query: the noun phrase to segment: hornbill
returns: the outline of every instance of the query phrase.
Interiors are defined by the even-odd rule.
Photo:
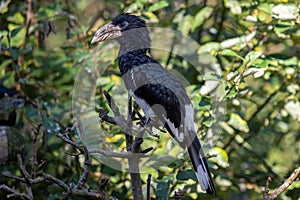
[[[194,109],[181,81],[176,77],[165,70],[160,64],[146,53],[150,53],[151,41],[147,27],[144,20],[131,14],[123,13],[115,17],[111,23],[105,25],[96,31],[91,42],[91,44],[108,40],[116,40],[120,45],[120,49],[118,55],[118,62],[120,71],[126,87],[130,95],[143,110],[145,117],[145,124],[153,123],[157,126],[161,125],[165,127],[168,132],[172,135],[182,148],[188,148],[189,155],[198,179],[203,190],[210,194],[215,194],[216,192],[206,159],[198,139],[196,135],[196,131],[194,125]]]

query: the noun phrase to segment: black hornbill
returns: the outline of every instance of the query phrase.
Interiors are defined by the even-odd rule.
[[[120,14],[113,19],[111,23],[105,25],[96,32],[91,42],[94,43],[109,40],[116,40],[120,45],[120,49],[118,55],[119,68],[123,78],[126,87],[129,93],[145,113],[146,123],[153,123],[164,126],[167,130],[176,140],[182,148],[187,148],[197,176],[203,190],[210,194],[215,194],[216,192],[206,159],[198,139],[196,135],[196,131],[194,125],[194,109],[188,96],[187,95],[183,85],[178,78],[168,72],[156,61],[146,54],[150,52],[151,40],[144,20],[136,16],[127,13]]]

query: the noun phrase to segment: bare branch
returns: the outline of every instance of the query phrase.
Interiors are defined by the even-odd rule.
[[[72,188],[74,187],[70,186],[70,187],[67,185],[62,181],[48,174],[44,173],[41,175],[47,180],[53,183],[54,183],[62,188],[68,195],[73,196],[84,197],[89,198],[87,197],[98,199],[106,199],[106,194],[102,193],[100,193],[100,191],[93,190],[89,190],[85,188],[81,189]]]
[[[23,164],[22,158],[20,154],[17,154],[18,162],[19,162],[19,166],[21,173],[24,178],[26,185],[25,183],[25,188],[28,196],[30,196],[33,200],[33,194],[32,192],[30,180],[29,179],[34,175],[30,175],[27,171],[24,165]]]
[[[271,177],[268,177],[267,181],[266,182],[265,190],[264,191],[263,200],[268,198],[269,190],[270,182],[272,181]]]
[[[148,174],[147,183],[147,200],[151,200],[151,196],[150,198],[151,194],[150,190],[151,186],[151,174]]]
[[[99,117],[101,122],[104,122],[105,121],[111,124],[117,125],[117,124],[114,118],[107,115],[108,113],[108,111],[104,111],[103,109],[99,109],[98,111],[99,113]]]
[[[143,136],[146,129],[147,128],[142,127],[141,126],[137,132],[135,139],[131,146],[131,151],[134,153],[139,153],[141,144],[143,143]]]
[[[296,168],[290,176],[290,177],[286,179],[284,183],[272,193],[270,195],[269,192],[269,187],[271,180],[270,176],[267,180],[263,197],[263,200],[273,200],[277,198],[280,194],[287,190],[287,189],[296,179],[299,176],[300,172],[300,167],[299,167],[297,168]]]
[[[21,182],[26,183],[26,182],[25,178],[18,177],[13,175],[7,174],[2,174],[2,176],[9,178],[14,179]],[[30,178],[26,180],[30,182],[30,184],[34,184],[39,183],[44,181],[45,179],[41,177],[36,177],[38,178],[32,179]]]
[[[103,93],[105,96],[105,97],[107,100],[110,107],[111,108],[114,115],[114,120],[115,120],[117,125],[121,128],[123,132],[127,134],[130,133],[130,128],[132,127],[128,127],[128,123],[127,122],[124,118],[120,113],[119,109],[115,103],[113,99],[108,93],[107,91],[103,91]]]
[[[67,184],[66,184],[62,181],[48,174],[44,173],[42,173],[42,176],[47,180],[53,183],[54,183],[66,191],[68,191],[68,187],[69,188]]]
[[[78,183],[78,187],[76,188],[80,189],[83,188],[83,187],[87,180],[91,165],[91,160],[90,155],[87,148],[87,141],[86,136],[81,120],[79,116],[76,116],[76,124],[77,122],[80,137],[83,144],[82,150],[85,158],[84,165],[84,170],[80,177]]]
[[[91,163],[90,155],[86,146],[83,147],[85,159],[84,164],[83,170],[84,170],[79,179],[78,184],[78,189],[84,188],[83,187],[86,182],[88,178],[89,172],[92,164]]]
[[[128,157],[128,160],[129,170],[131,178],[133,195],[134,200],[142,200],[143,198],[142,188],[140,174],[139,164],[139,160],[143,154],[140,153],[140,147],[143,141],[142,137],[146,129],[142,128],[138,130],[135,140],[133,140],[132,131],[132,120],[134,117],[134,113],[136,112],[132,112],[132,99],[129,95],[128,98],[128,113],[127,120],[120,114],[119,109],[116,105],[113,99],[108,93],[109,92],[104,91],[103,93],[108,102],[109,105],[114,115],[114,119],[110,118],[110,122],[114,120],[119,127],[124,132],[126,140],[126,145],[127,151],[131,153],[130,157]]]
[[[56,136],[63,140],[65,142],[69,144],[77,149],[82,153],[84,152],[83,147],[78,144],[74,142],[65,136],[65,135],[58,132],[57,134],[56,132]]]
[[[94,154],[94,153],[103,155],[107,157],[111,157],[124,158],[128,158],[130,157],[132,153],[130,152],[116,152],[106,151],[102,149],[90,149],[89,152],[93,154]]]
[[[25,200],[33,200],[33,198],[28,195],[24,193],[21,193],[17,191],[13,188],[9,187],[5,185],[0,185],[0,189],[8,192],[12,194],[7,195],[7,198],[15,197],[18,198]]]

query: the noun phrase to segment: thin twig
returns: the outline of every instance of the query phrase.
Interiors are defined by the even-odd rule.
[[[267,199],[268,198],[269,190],[270,182],[272,181],[271,177],[267,177],[269,178],[267,179],[265,188],[263,196],[263,200]]]
[[[151,185],[151,174],[148,174],[147,183],[147,200],[151,200],[151,191],[150,193]]]
[[[109,106],[112,110],[114,114],[114,118],[119,127],[121,128],[123,132],[127,133],[128,129],[126,120],[124,118],[120,113],[119,109],[116,105],[114,101],[110,95],[109,95],[107,91],[103,91],[103,93],[105,96],[105,97],[109,104]]]
[[[99,109],[98,111],[99,113],[99,117],[101,122],[104,122],[105,121],[111,124],[117,125],[117,124],[114,118],[109,116],[108,115],[108,111],[104,111],[103,109]]]
[[[35,178],[37,175],[37,162],[38,152],[38,148],[40,141],[41,136],[39,135],[43,132],[41,130],[43,125],[42,116],[41,106],[38,100],[35,101],[35,102],[37,113],[37,124],[35,128],[33,128],[33,143],[32,148],[33,148],[32,152],[31,161],[31,177]]]
[[[87,141],[86,136],[81,120],[79,116],[76,116],[76,123],[78,126],[79,134],[83,145],[81,148],[81,149],[83,152],[85,160],[84,161],[83,173],[81,175],[79,179],[77,188],[80,189],[82,189],[87,180],[91,165],[91,160],[89,152],[87,148]]]
[[[269,187],[271,180],[271,179],[269,176],[266,183],[264,194],[263,197],[263,200],[273,200],[277,198],[280,194],[287,190],[287,189],[296,179],[299,176],[300,172],[300,167],[299,167],[297,168],[296,168],[290,176],[290,177],[286,179],[284,183],[272,193],[270,195],[269,192]]]
[[[102,149],[91,149],[88,151],[92,154],[100,154],[106,156],[104,157],[109,157],[124,158],[128,158],[133,154],[130,152],[116,152],[106,151]]]
[[[88,178],[89,172],[92,165],[90,155],[86,146],[83,146],[85,160],[84,162],[83,173],[81,175],[79,179],[77,188],[80,189],[82,189]]]
[[[62,181],[58,179],[57,178],[45,173],[42,173],[42,176],[47,180],[53,183],[54,183],[66,191],[68,191],[69,188],[67,184],[66,184]]]
[[[33,200],[33,198],[26,194],[25,193],[21,193],[17,191],[13,188],[9,187],[5,185],[0,185],[0,189],[8,192],[12,194],[7,195],[7,198],[11,198],[14,197],[25,200]]]
[[[106,194],[96,190],[92,190],[84,188],[82,189],[78,189],[71,186],[69,186],[62,181],[53,176],[49,175],[50,174],[43,173],[42,176],[47,180],[53,183],[54,183],[60,187],[65,191],[67,195],[71,196],[75,196],[88,198],[105,199],[106,199]]]
[[[30,179],[25,180],[25,178],[18,177],[13,175],[7,174],[3,173],[5,174],[2,174],[3,177],[5,177],[9,178],[14,179],[21,182],[26,183],[26,181],[29,181],[31,185],[32,184],[36,184],[44,181],[44,178],[40,177],[38,177],[34,179],[28,178]]]
[[[23,165],[23,161],[21,155],[19,154],[17,154],[18,161],[19,163],[19,167],[22,175],[25,180],[25,189],[27,193],[27,195],[31,197],[32,199],[34,198],[33,195],[31,187],[31,184],[29,180],[33,176],[28,173],[26,169],[25,165]]]
[[[132,154],[128,159],[129,171],[131,178],[133,197],[134,200],[142,200],[143,198],[141,179],[140,175],[139,162],[140,157],[141,154],[139,153],[140,149],[140,145],[141,145],[143,141],[142,137],[144,133],[144,129],[140,129],[137,134],[137,135],[134,141],[133,139],[132,132],[132,120],[133,116],[132,107],[132,99],[129,95],[128,98],[128,111],[127,120],[125,120],[124,116],[121,115],[119,109],[116,105],[112,97],[106,91],[102,91],[114,115],[114,119],[125,135],[126,141],[126,150]]]
[[[83,147],[78,144],[75,142],[74,142],[65,136],[65,135],[58,132],[57,134],[56,132],[56,136],[63,140],[65,142],[69,144],[77,149],[82,153],[84,153]]]
[[[140,151],[140,147],[143,142],[143,136],[145,132],[146,128],[144,127],[140,127],[136,134],[135,139],[132,144],[131,147],[131,151],[134,153],[139,153]]]

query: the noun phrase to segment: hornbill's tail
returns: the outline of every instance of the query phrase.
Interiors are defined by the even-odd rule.
[[[216,191],[214,185],[205,156],[202,149],[199,141],[196,135],[194,134],[190,134],[194,136],[190,138],[192,141],[188,147],[189,156],[190,156],[195,171],[199,182],[201,186],[202,190],[206,191],[209,194],[216,194]]]

